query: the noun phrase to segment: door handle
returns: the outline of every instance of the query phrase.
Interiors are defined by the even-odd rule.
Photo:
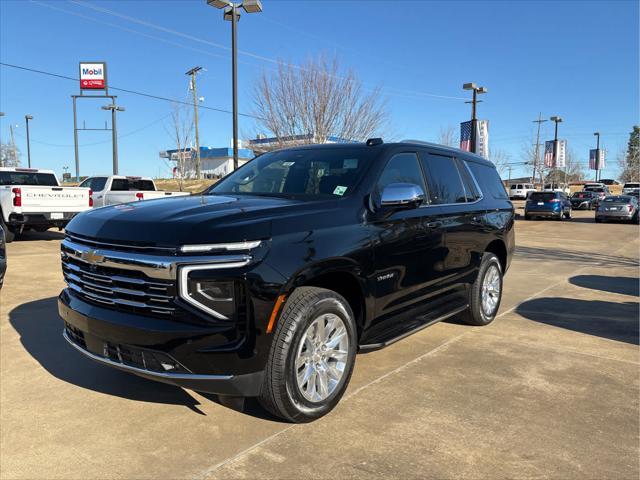
[[[426,223],[426,227],[428,228],[432,228],[432,229],[441,227],[442,226],[442,222],[438,221],[433,221],[435,222],[430,222]]]

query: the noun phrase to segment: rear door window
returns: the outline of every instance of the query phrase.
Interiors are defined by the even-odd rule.
[[[429,189],[430,200],[432,204],[444,204],[467,203],[466,195],[461,176],[455,161],[452,157],[430,153],[422,156],[421,159],[426,172]]]
[[[470,161],[471,162],[467,162],[474,176],[478,182],[484,194],[489,195],[495,199],[500,200],[508,200],[508,195],[498,174],[496,168],[483,164]]]

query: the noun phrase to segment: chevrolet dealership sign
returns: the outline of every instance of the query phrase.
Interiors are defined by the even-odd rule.
[[[91,90],[93,89],[102,90],[106,89],[106,62],[100,62],[86,63],[80,62],[79,66],[80,74],[80,86],[81,90]]]

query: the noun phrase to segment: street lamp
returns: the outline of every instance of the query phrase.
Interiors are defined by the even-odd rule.
[[[551,116],[549,119],[555,123],[554,133],[553,154],[553,164],[554,168],[557,168],[557,155],[559,143],[558,142],[558,124],[564,121],[560,116]],[[565,165],[565,186],[566,188],[567,173]]]
[[[28,167],[31,168],[30,143],[29,126],[29,120],[33,120],[33,116],[29,115],[25,115],[26,128],[27,144],[28,163]]]
[[[595,160],[596,180],[597,182],[600,171],[600,166],[601,168],[600,161],[600,132],[594,132],[594,134],[593,135],[597,137],[596,155]]]
[[[476,153],[476,130],[477,117],[476,119],[477,103],[483,102],[481,100],[477,100],[477,95],[487,93],[487,88],[483,87],[479,87],[474,83],[467,83],[463,84],[463,90],[472,90],[473,93],[472,100],[464,103],[472,103],[472,112],[471,139],[471,152]]]
[[[238,168],[238,122],[237,99],[237,44],[236,25],[240,17],[239,9],[243,8],[247,14],[262,12],[262,5],[260,0],[245,0],[240,3],[236,3],[226,0],[207,0],[207,4],[220,9],[224,9],[224,20],[231,21],[232,39],[232,83],[233,125],[233,148],[234,170]]]
[[[113,163],[113,174],[116,175],[118,174],[118,158],[117,135],[116,112],[121,112],[125,111],[125,108],[121,106],[117,106],[114,101],[114,103],[107,105],[101,107],[102,110],[110,110],[112,115],[112,141]]]

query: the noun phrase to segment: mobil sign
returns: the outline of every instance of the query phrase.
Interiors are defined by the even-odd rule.
[[[97,89],[102,90],[106,89],[106,62],[99,62],[83,63],[82,61],[79,65],[80,71],[80,86],[81,90],[92,89]]]

